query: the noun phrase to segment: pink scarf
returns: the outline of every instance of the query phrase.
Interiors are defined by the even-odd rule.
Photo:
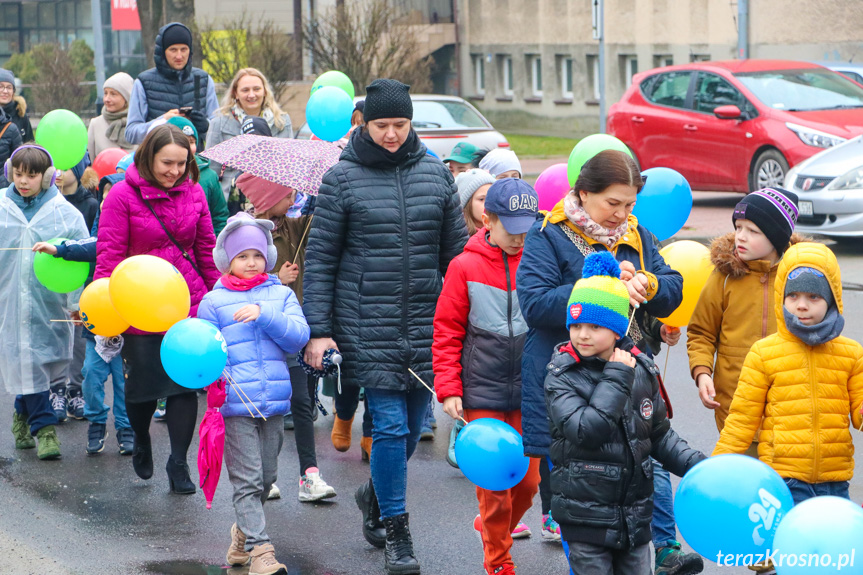
[[[231,274],[226,274],[221,277],[222,285],[228,289],[234,291],[247,291],[265,282],[268,278],[268,274],[262,273],[247,279],[240,278]]]
[[[603,244],[609,249],[614,247],[627,230],[628,223],[626,221],[616,228],[612,229],[605,228],[591,218],[582,206],[573,192],[571,192],[564,198],[564,212],[568,220],[584,232],[589,237]]]

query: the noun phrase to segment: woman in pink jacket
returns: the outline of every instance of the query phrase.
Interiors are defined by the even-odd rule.
[[[148,134],[135,154],[133,165],[127,170],[125,180],[115,185],[104,203],[98,228],[96,278],[108,277],[119,263],[127,257],[144,254],[157,256],[173,264],[184,277],[191,294],[191,316],[195,316],[201,300],[220,277],[212,257],[215,238],[205,194],[197,182],[197,167],[186,136],[174,125],[161,125]],[[195,486],[190,477],[186,457],[194,433],[197,414],[197,394],[174,383],[165,372],[160,360],[160,347],[164,334],[150,333],[131,328],[124,335],[122,354],[126,367],[126,401],[129,420],[135,435],[133,463],[136,474],[144,480],[153,476],[153,463],[149,426],[159,398],[167,397],[166,418],[172,451],[166,466],[171,490],[176,493],[195,493]]]

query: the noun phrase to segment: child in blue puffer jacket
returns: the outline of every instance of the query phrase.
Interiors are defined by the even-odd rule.
[[[237,520],[231,529],[231,544],[227,554],[228,565],[239,566],[251,562],[250,573],[274,573],[287,568],[276,560],[273,546],[267,533],[263,505],[277,476],[277,459],[283,443],[283,416],[290,410],[291,384],[285,356],[297,353],[308,342],[310,330],[295,293],[275,276],[265,273],[274,267],[277,257],[271,233],[274,224],[267,220],[256,220],[244,212],[231,217],[218,237],[214,251],[214,262],[223,275],[199,306],[198,317],[212,323],[221,330],[228,347],[227,371],[230,376],[225,404],[221,411],[225,419],[225,464],[234,490],[233,501]]]

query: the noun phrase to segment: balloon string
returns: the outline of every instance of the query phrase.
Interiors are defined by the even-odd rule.
[[[314,215],[313,213],[310,217],[306,227],[297,246],[297,250],[293,259],[292,264],[293,266],[296,262],[302,249],[302,245],[308,232],[309,232],[312,221]]]
[[[242,394],[255,409],[263,420],[267,422],[267,419],[261,412],[254,403],[249,397],[239,384],[236,383],[226,370],[222,372],[228,383],[237,388],[240,394]],[[242,397],[238,393],[238,397],[240,397],[241,402],[243,402],[250,414],[253,418],[255,417],[247,405],[243,401]]]
[[[9,247],[5,248],[0,248],[0,251],[7,251],[24,250],[28,250],[32,251],[32,247]]]
[[[408,368],[409,373],[415,377],[425,387],[430,391],[437,401],[437,395],[433,389],[429,386],[410,368]],[[468,423],[463,417],[459,416],[458,419],[465,423],[467,425]]]
[[[664,366],[662,378],[663,382],[665,381],[667,372],[670,354],[671,348],[673,346],[667,346],[665,364]]]

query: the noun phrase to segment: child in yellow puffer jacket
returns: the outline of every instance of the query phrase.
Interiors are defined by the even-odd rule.
[[[777,333],[755,343],[746,358],[727,420],[713,454],[746,452],[760,424],[762,428],[758,451],[760,460],[772,467],[788,484],[795,504],[815,496],[831,495],[849,498],[849,483],[854,471],[853,446],[848,423],[859,429],[863,425],[863,346],[840,334],[844,326],[841,279],[838,263],[832,251],[822,244],[802,242],[790,247],[779,265],[775,287]]]

